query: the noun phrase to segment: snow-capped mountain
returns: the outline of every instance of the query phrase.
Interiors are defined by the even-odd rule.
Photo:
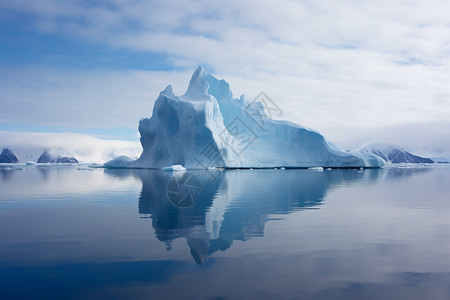
[[[138,141],[110,140],[102,139],[88,135],[68,132],[62,133],[21,132],[15,131],[0,131],[0,140],[5,148],[13,149],[15,154],[20,162],[32,161],[37,162],[42,154],[44,149],[48,149],[49,155],[57,160],[58,156],[63,157],[73,158],[82,163],[95,163],[102,164],[122,155],[126,155],[136,159],[142,151],[142,147]],[[68,162],[72,161],[62,160]]]
[[[14,153],[10,149],[6,148],[5,147],[2,151],[2,152],[0,155],[0,163],[18,163],[18,160]]]
[[[364,146],[358,149],[358,151],[365,154],[372,153],[378,156],[388,163],[432,163],[435,162],[431,159],[422,157],[412,154],[407,151],[396,145],[379,143],[373,143]]]
[[[50,154],[48,149],[45,149],[45,150],[41,155],[38,160],[37,163],[79,163],[78,160],[73,157],[63,156],[60,155],[56,156]]]
[[[251,101],[244,96],[234,98],[227,82],[217,79],[199,66],[191,78],[187,92],[182,96],[176,96],[170,85],[161,93],[155,103],[151,118],[144,118],[139,123],[140,139],[143,149],[140,158],[124,165],[128,167],[159,168],[172,165],[182,165],[187,168],[202,169],[209,167],[249,168],[274,167],[380,167],[385,163],[376,156],[371,154],[353,153],[341,150],[327,141],[322,135],[315,131],[290,122],[274,120],[270,117],[271,112],[279,108],[262,93],[258,101]]]

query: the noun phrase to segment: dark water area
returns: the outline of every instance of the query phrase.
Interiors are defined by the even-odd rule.
[[[169,299],[450,299],[450,166],[422,166],[359,170],[248,170],[165,172],[154,170],[118,170],[94,169],[72,166],[27,166],[21,169],[0,166],[0,299],[79,299],[120,298]]]

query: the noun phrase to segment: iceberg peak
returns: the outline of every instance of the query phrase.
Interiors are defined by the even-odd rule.
[[[171,97],[175,97],[175,95],[173,91],[173,89],[171,85],[169,85],[164,89],[165,90],[160,93],[163,95],[165,95]]]
[[[199,66],[193,74],[189,83],[189,85],[188,89],[185,94],[185,96],[192,98],[202,98],[209,95],[208,94],[209,84],[207,78],[208,73],[207,72],[203,67]]]
[[[210,74],[200,65],[193,74],[191,78],[187,92],[185,93],[185,97],[188,97],[190,99],[203,99],[206,97],[213,96],[219,101],[223,100],[228,101],[233,99],[233,95],[228,83],[224,79],[219,80],[215,77]]]
[[[232,100],[233,96],[233,95],[228,83],[224,80],[223,79],[219,80],[207,72],[206,77],[209,86],[208,90],[208,94],[214,96],[218,101],[225,100]]]

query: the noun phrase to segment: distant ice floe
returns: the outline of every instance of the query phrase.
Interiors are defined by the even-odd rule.
[[[322,171],[324,170],[323,167],[311,167],[307,169],[311,170]]]
[[[162,168],[163,171],[186,171],[186,167],[185,169],[182,165],[174,165],[170,166]]]

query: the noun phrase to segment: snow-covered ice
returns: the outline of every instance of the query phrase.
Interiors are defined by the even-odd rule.
[[[384,165],[383,161],[375,155],[344,151],[331,144],[318,132],[290,122],[271,119],[262,101],[251,101],[244,96],[235,99],[227,82],[217,79],[199,66],[191,78],[187,92],[182,96],[176,96],[170,85],[161,93],[155,103],[151,117],[142,119],[139,123],[140,140],[144,151],[137,160],[129,162],[123,161],[122,167],[151,168],[161,168],[173,165],[181,165],[189,169],[205,169],[209,167],[229,168],[320,167],[379,167]],[[116,160],[104,165],[116,167],[122,162]]]

